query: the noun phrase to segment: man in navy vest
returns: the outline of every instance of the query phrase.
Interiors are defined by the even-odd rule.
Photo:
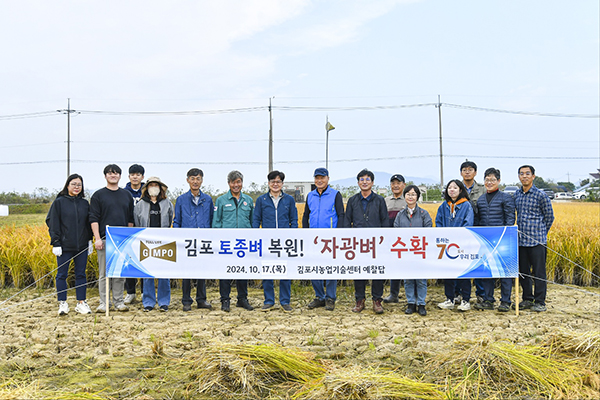
[[[327,168],[317,168],[314,173],[314,180],[316,189],[310,192],[307,197],[302,222],[302,228],[340,228],[343,226],[344,214],[344,207],[341,193],[329,186],[329,174]],[[311,309],[322,307],[329,311],[333,311],[335,307],[337,283],[337,280],[312,280],[312,285],[315,292],[315,299],[308,304],[308,308]]]

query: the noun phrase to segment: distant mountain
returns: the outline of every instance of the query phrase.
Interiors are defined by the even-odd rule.
[[[387,172],[373,171],[375,178],[375,185],[382,187],[385,186],[389,186],[390,179],[393,174]],[[417,185],[424,184],[428,185],[438,183],[438,181],[428,178],[417,177],[411,176],[403,175],[407,183],[411,181]],[[330,185],[334,186],[339,185],[342,187],[356,186],[357,182],[356,177],[347,178],[330,181]]]

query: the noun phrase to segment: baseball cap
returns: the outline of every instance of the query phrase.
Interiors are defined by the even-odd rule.
[[[329,176],[328,170],[326,168],[320,167],[322,168],[317,168],[314,173],[314,176]]]
[[[391,176],[390,181],[391,182],[395,180],[397,180],[401,182],[405,182],[405,181],[404,177],[400,174],[395,174]]]

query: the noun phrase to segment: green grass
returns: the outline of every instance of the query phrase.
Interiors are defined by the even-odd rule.
[[[0,217],[0,228],[4,227],[13,226],[19,227],[28,225],[33,226],[37,226],[45,224],[46,213],[42,213],[40,214],[16,214],[5,216]]]

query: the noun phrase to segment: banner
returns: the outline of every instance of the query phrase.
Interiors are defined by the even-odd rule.
[[[518,253],[517,226],[505,227],[321,229],[190,229],[106,227],[106,277],[159,278],[256,279],[413,279],[516,277],[518,273]]]

